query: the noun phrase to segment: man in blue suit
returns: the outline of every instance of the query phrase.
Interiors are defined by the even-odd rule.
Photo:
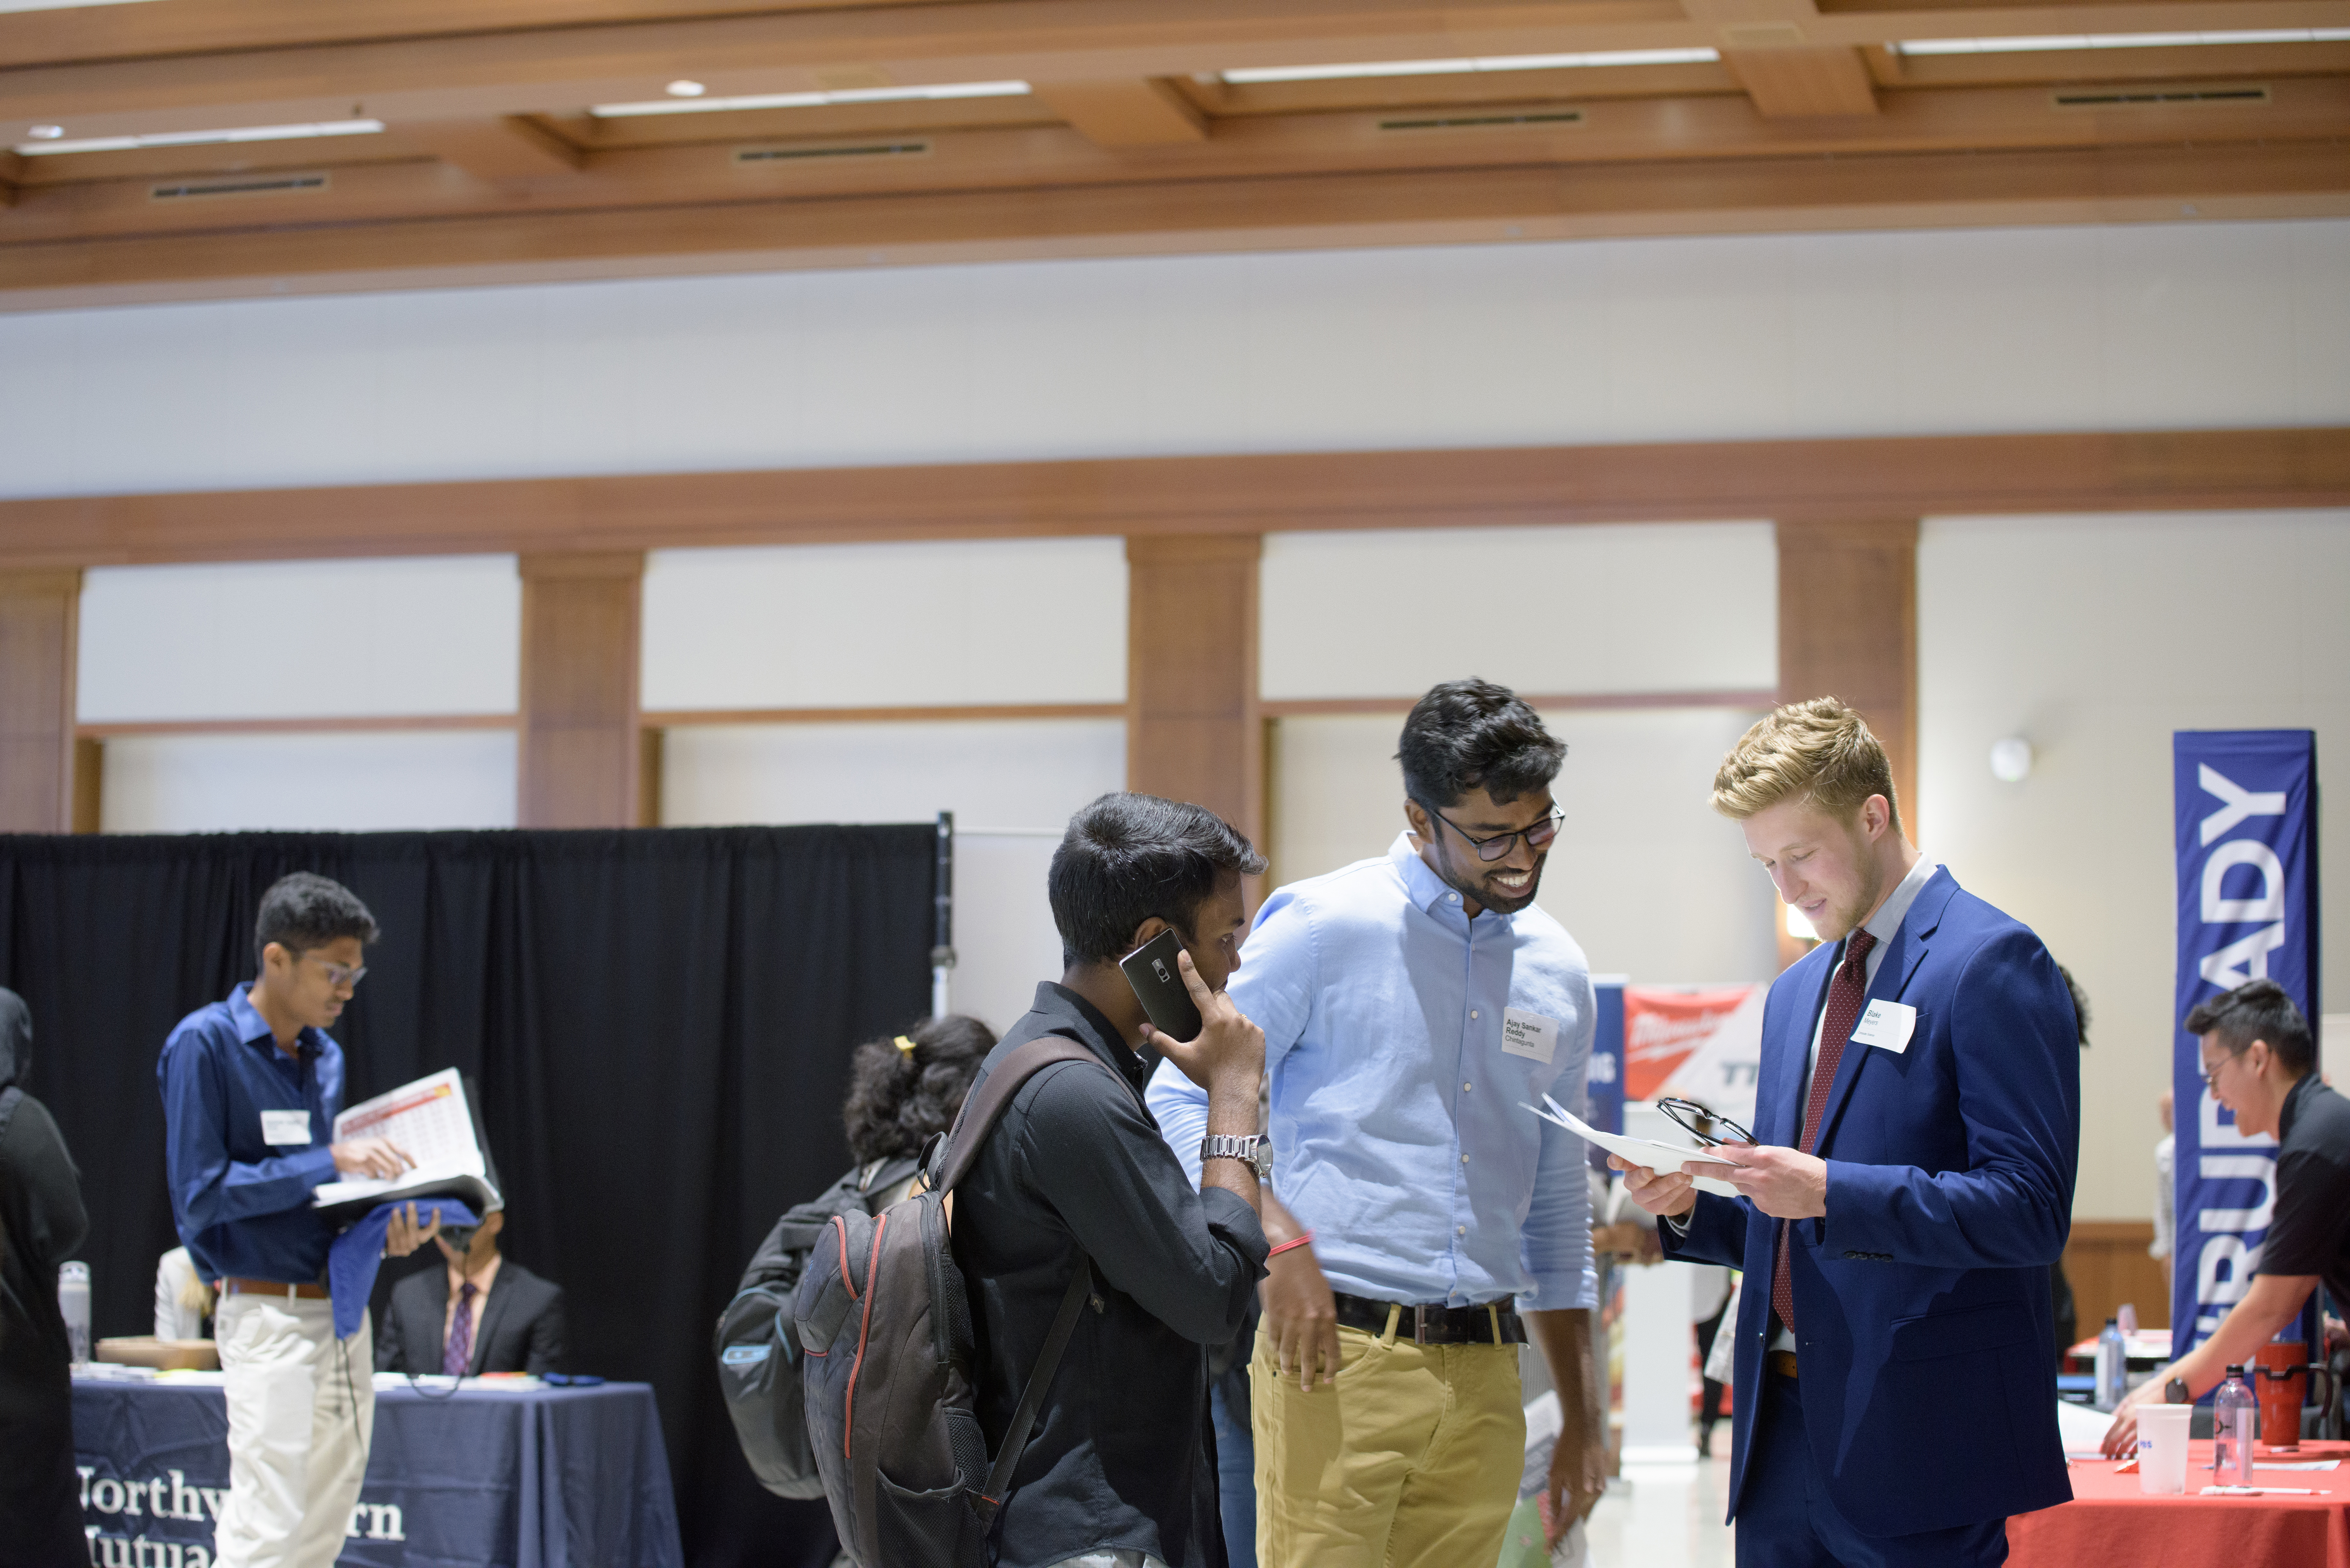
[[[1905,839],[1885,752],[1853,709],[1826,697],[1778,709],[1742,736],[1716,774],[1713,806],[1741,823],[1751,853],[1818,934],[1821,945],[1776,981],[1766,1002],[1754,1145],[1729,1147],[1736,1199],[1695,1190],[1688,1175],[1629,1168],[1627,1191],[1655,1215],[1667,1256],[1744,1270],[1737,1334],[1731,1508],[1740,1568],[1991,1564],[2005,1561],[2004,1518],[2071,1498],[2058,1428],[2048,1273],[2068,1234],[2078,1143],[2078,1055],[2074,1006],[2057,967],[2030,929],[1971,895]]]

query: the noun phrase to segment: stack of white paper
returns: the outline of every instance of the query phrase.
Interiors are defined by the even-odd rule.
[[[1605,1133],[1588,1126],[1545,1094],[1543,1103],[1547,1109],[1521,1103],[1536,1116],[1569,1130],[1592,1144],[1633,1164],[1661,1172],[1687,1170],[1698,1189],[1730,1197],[1741,1196],[1737,1189],[1720,1179],[1701,1173],[1705,1167],[1731,1168],[1740,1163],[1717,1150],[1700,1151],[1648,1139]]]

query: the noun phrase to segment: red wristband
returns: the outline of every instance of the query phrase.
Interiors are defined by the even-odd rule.
[[[1267,1255],[1269,1258],[1307,1244],[1313,1240],[1313,1232],[1309,1230],[1288,1241],[1271,1248]]]

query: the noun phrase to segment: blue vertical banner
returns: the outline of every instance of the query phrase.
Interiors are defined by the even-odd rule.
[[[1586,1082],[1584,1117],[1593,1127],[1617,1134],[1623,1131],[1626,1036],[1625,992],[1626,977],[1618,975],[1594,976],[1596,1011],[1594,1041]],[[1606,1152],[1592,1146],[1595,1168],[1605,1168]]]
[[[2174,1012],[2175,1239],[2172,1307],[2173,1358],[2206,1339],[2249,1287],[2276,1200],[2276,1139],[2244,1137],[2210,1093],[2203,1078],[2199,1040],[2179,1025],[2195,1005],[2259,977],[2277,981],[2316,1029],[2320,1014],[2317,782],[2314,731],[2176,732],[2174,766],[2178,954]]]

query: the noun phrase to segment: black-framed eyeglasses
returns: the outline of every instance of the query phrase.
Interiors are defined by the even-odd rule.
[[[1708,1147],[1737,1143],[1756,1144],[1760,1141],[1751,1131],[1734,1120],[1717,1113],[1699,1103],[1684,1099],[1669,1097],[1655,1102],[1657,1108]],[[1706,1126],[1726,1129],[1731,1136],[1722,1137],[1707,1130]]]
[[[1473,846],[1480,860],[1487,862],[1500,861],[1511,854],[1517,840],[1523,836],[1530,849],[1541,850],[1554,840],[1563,821],[1563,812],[1555,805],[1547,815],[1523,829],[1482,838],[1471,835],[1424,801],[1418,801],[1423,809],[1438,821],[1451,828]]]

